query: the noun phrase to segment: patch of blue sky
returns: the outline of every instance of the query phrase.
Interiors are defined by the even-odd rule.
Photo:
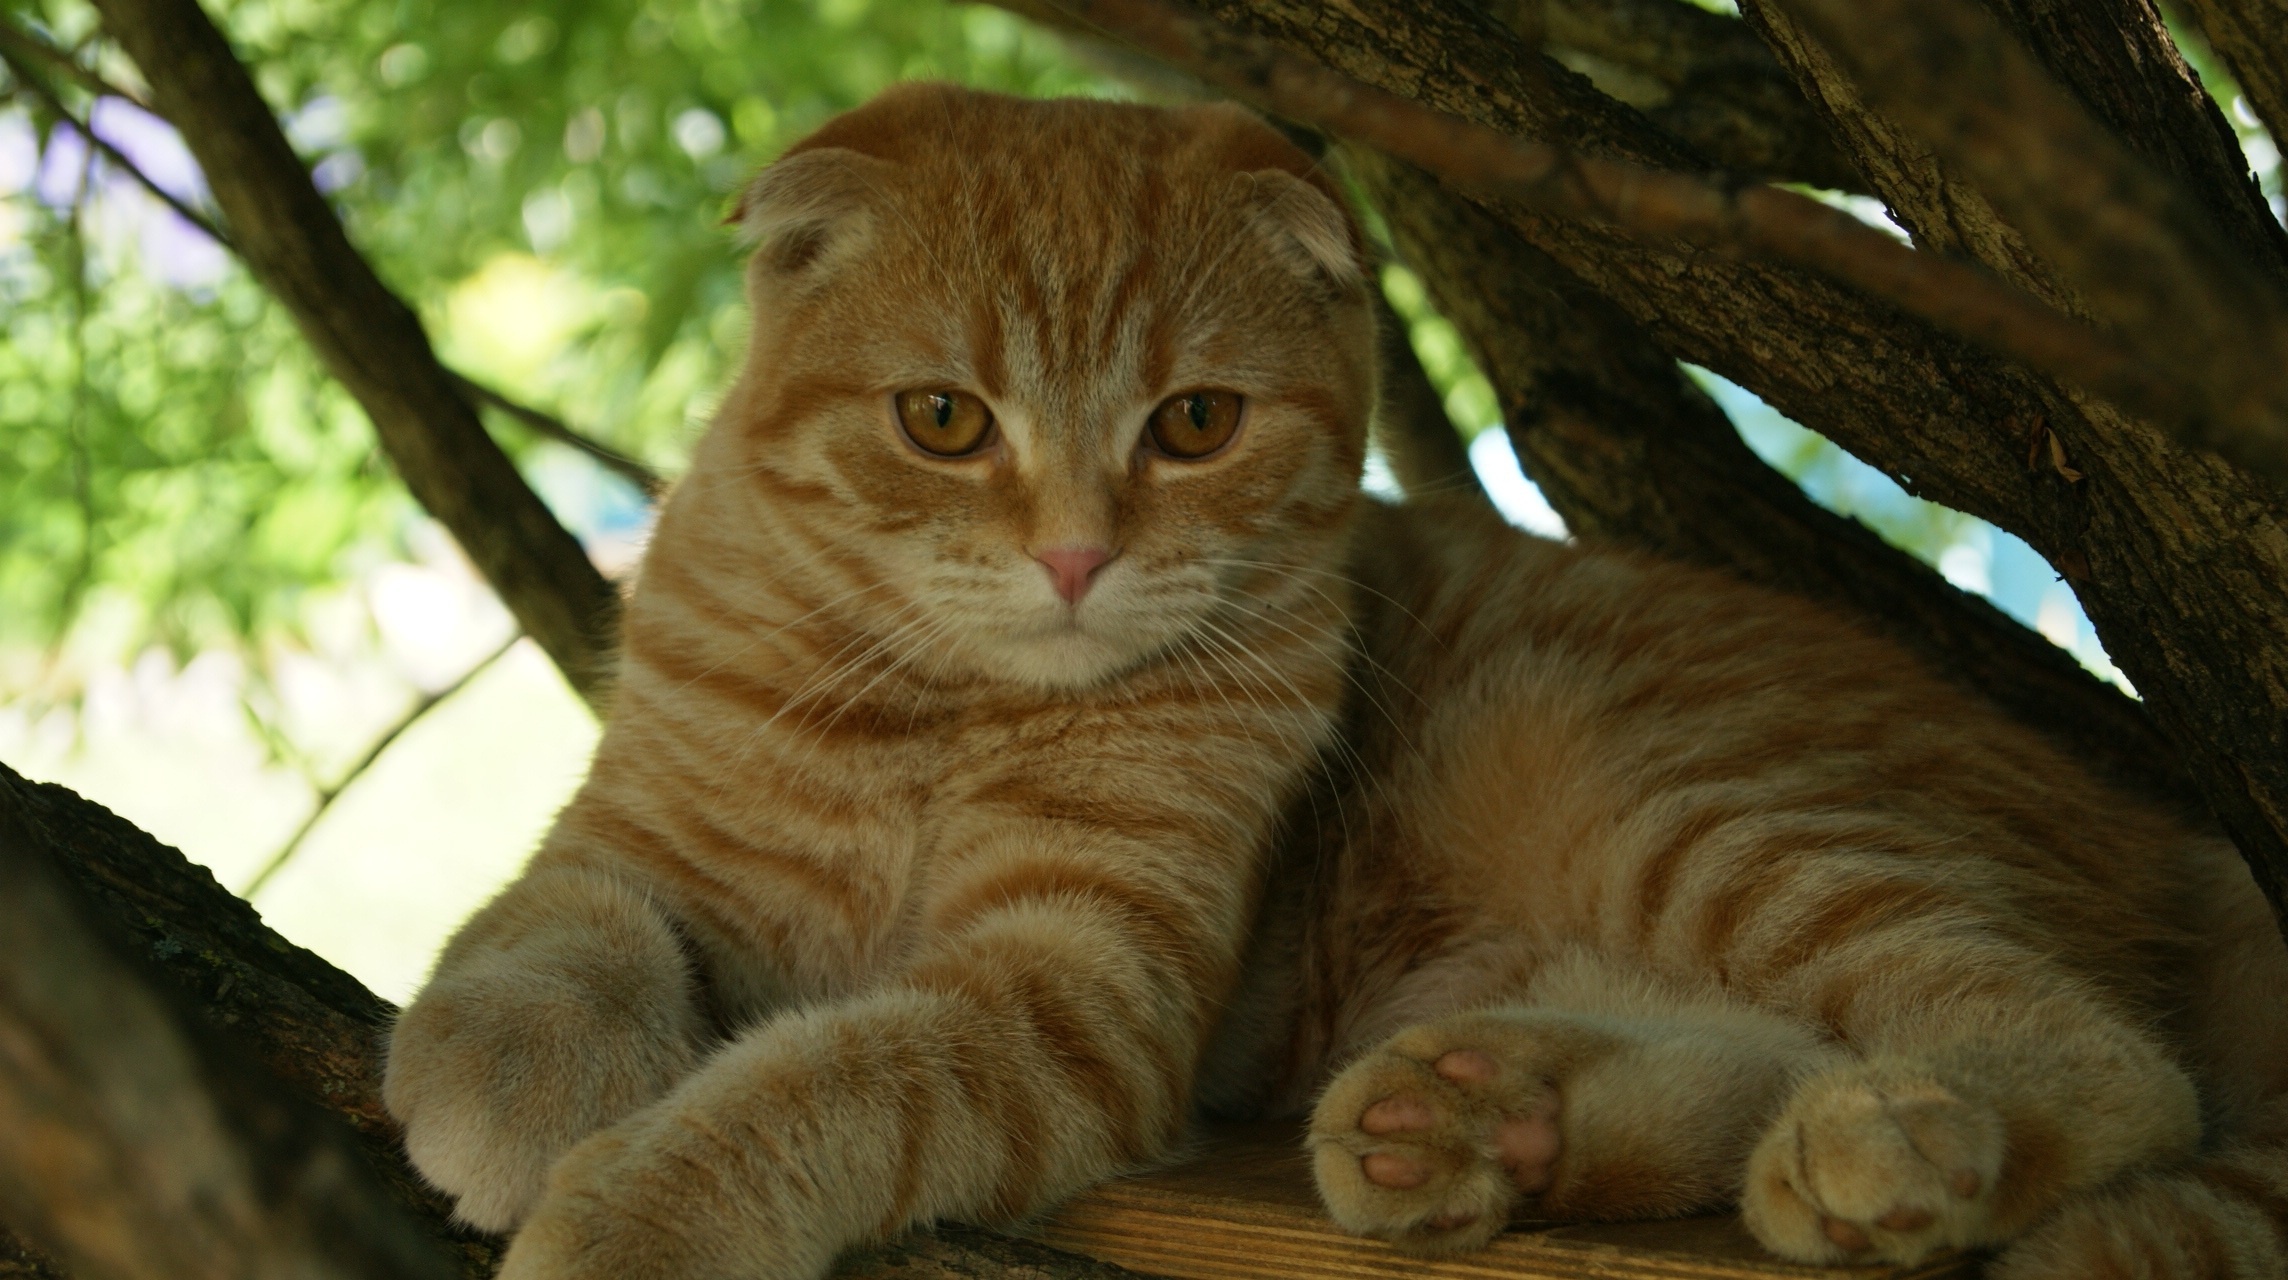
[[[1820,505],[1868,525],[1888,540],[1933,565],[1957,587],[1987,598],[2005,613],[2066,649],[2096,674],[2134,692],[2109,658],[2069,585],[2041,555],[2021,539],[1989,523],[1912,496],[1888,476],[1778,412],[1748,390],[1703,368],[1687,365],[1688,372],[1724,407],[1752,451],[1792,478]]]

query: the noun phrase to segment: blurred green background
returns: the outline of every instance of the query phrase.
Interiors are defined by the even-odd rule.
[[[283,314],[227,255],[102,158],[13,71],[0,73],[0,762],[95,797],[204,863],[287,933],[402,1001],[451,926],[513,874],[583,770],[597,730],[585,710],[394,479],[356,405],[325,378]],[[1124,87],[1004,11],[919,0],[578,0],[541,6],[478,0],[246,0],[212,4],[364,252],[424,317],[447,363],[672,475],[742,348],[739,252],[720,224],[730,191],[796,137],[891,82],[927,76],[1028,94],[1127,95]],[[1755,447],[1828,505],[1856,516],[2112,675],[2071,594],[2023,542],[1916,499],[1729,384],[1697,370]],[[1495,430],[1495,398],[1410,275],[1390,267],[1384,280],[1493,493],[1521,524],[1563,536]],[[633,564],[648,521],[642,494],[583,456],[505,421],[494,424],[527,475],[608,573]],[[120,98],[96,98],[56,68],[30,64],[70,110],[179,198],[201,203],[197,169],[168,127]],[[5,20],[131,91],[139,82],[78,0],[0,0]],[[2277,202],[2278,155],[2242,106],[2231,114]],[[443,691],[451,694],[355,773],[376,743]]]

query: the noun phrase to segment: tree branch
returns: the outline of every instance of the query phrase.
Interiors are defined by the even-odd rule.
[[[2174,422],[2182,439],[2226,455],[2288,488],[2288,299],[2281,291],[2282,248],[2277,226],[2256,243],[2236,245],[2220,232],[2206,209],[2138,157],[2056,83],[1997,20],[1968,0],[1788,0],[1786,5],[1848,70],[1871,107],[1906,127],[1976,187],[2066,285],[2044,289],[2020,263],[2019,282],[2126,335],[2151,366],[2178,369],[2198,401]],[[2034,362],[2072,378],[2070,369]]]
[[[65,881],[24,805],[0,804],[0,930],[10,941],[0,953],[0,1202],[8,1221],[80,1274],[135,1280],[302,1276],[407,1280],[450,1280],[463,1274],[447,1252],[412,1223],[376,1180],[339,1123],[284,1095],[219,1040],[186,1023],[95,928],[83,900]]]
[[[97,97],[111,96],[132,102],[137,101],[83,68],[60,51],[18,30],[10,20],[0,16],[0,63],[5,63],[24,86],[56,115],[89,142],[108,162],[130,176],[151,195],[226,250],[236,251],[227,237],[204,211],[197,209],[156,183],[130,158],[92,128],[91,122],[73,113],[54,90],[24,63],[28,54],[79,73],[74,78]]]
[[[19,61],[18,52],[27,50],[54,64],[75,70],[77,79],[94,94],[142,104],[124,90],[83,69],[66,55],[0,19],[0,61],[6,61],[32,93],[88,140],[113,165],[224,249],[236,255],[238,248],[212,219],[157,183],[138,164],[71,111],[54,91]],[[472,405],[489,405],[509,415],[537,434],[576,449],[632,483],[655,501],[665,489],[667,481],[651,468],[574,429],[556,417],[519,402],[456,371],[448,371]]]
[[[2068,573],[2110,654],[2133,679],[2288,928],[2288,765],[2279,751],[2278,727],[2288,715],[2287,611],[2281,608],[2288,562],[2277,546],[2288,527],[2279,499],[2205,458],[2172,456],[2146,426],[2099,405],[2036,390],[2012,415],[2021,433],[2073,454],[2089,481],[2053,486],[2027,518],[1967,507],[2023,534]],[[2279,280],[2281,232],[2245,178],[2237,143],[2171,45],[2158,16],[2144,0],[2013,1],[2001,6],[2014,35],[2075,98],[2104,120],[2113,134],[2213,214],[2252,275]],[[1781,4],[1749,0],[1744,9],[1881,190],[1893,215],[1925,245],[1969,256],[2030,288],[2064,292],[2049,267],[1985,197],[1915,134],[1864,103],[1854,82]],[[1882,457],[1882,447],[1846,440],[1862,456]]]
[[[372,742],[366,751],[331,785],[314,785],[315,802],[311,812],[281,846],[238,893],[251,902],[267,882],[290,862],[308,836],[333,805],[336,799],[372,766],[397,739],[436,706],[450,698],[509,651],[523,636],[518,633],[483,657],[443,688],[423,694],[402,716]]]
[[[1820,187],[1865,192],[1866,184],[1828,134],[1824,123],[1752,31],[1739,22],[1680,0],[1491,0],[1487,9],[1532,46],[1583,73],[1730,172],[1762,180],[1802,182]],[[1616,69],[1634,85],[1613,84],[1606,69]]]
[[[506,414],[539,435],[577,450],[634,485],[650,501],[656,503],[665,493],[668,481],[652,468],[570,427],[561,420],[542,411],[511,399],[498,391],[456,372],[448,371],[463,394],[473,404],[488,405]]]
[[[1732,188],[1678,173],[1517,138],[1434,111],[1297,57],[1274,45],[1191,17],[1157,0],[1053,0],[1077,16],[1273,113],[1385,152],[1457,183],[1563,217],[1605,223],[1639,236],[1680,239],[1729,254],[1763,256],[1813,267],[2173,426],[2188,441],[2226,453],[2288,492],[2288,359],[2267,368],[2260,357],[2272,343],[2271,330],[2227,340],[2241,381],[2219,398],[2165,373],[2107,337],[1974,267],[1914,251],[1852,217],[1806,197],[1771,187]]]
[[[2278,749],[2279,725],[2288,719],[2288,509],[2277,488],[2090,398],[2078,395],[1825,277],[1782,265],[1721,256],[1476,194],[1473,202],[1591,291],[1608,299],[1671,354],[1719,372],[1922,495],[2015,532],[2066,574],[2209,807],[2234,837],[2281,918],[2288,921],[2288,761]],[[1561,139],[1583,152],[1664,168],[1691,162],[1679,144],[1576,78],[1526,74],[1531,53],[1466,0],[1350,0],[1335,8],[1303,0],[1208,0],[1218,18],[1377,87],[1510,135]],[[2054,435],[2080,480],[2071,480],[2028,447]],[[1882,158],[1838,130],[1862,173]],[[1911,191],[1878,185],[1895,211]],[[1474,283],[1483,292],[1507,286],[1498,273]]]
[[[0,57],[32,93],[89,141],[111,164],[134,179],[145,190],[224,249],[236,255],[238,248],[209,216],[162,187],[123,152],[92,128],[92,119],[82,120],[69,110],[56,93],[19,60],[21,50],[29,50],[58,65],[78,68],[65,54],[15,29],[5,18],[0,18]],[[576,449],[634,485],[655,503],[665,490],[667,481],[651,468],[574,429],[557,418],[519,402],[456,371],[447,370],[471,406],[491,405],[541,436]],[[114,96],[131,102],[136,100],[94,74],[80,70],[79,80],[98,96]]]
[[[329,370],[366,408],[384,448],[418,501],[451,531],[519,623],[593,705],[603,700],[619,598],[486,432],[452,376],[439,364],[415,315],[378,278],[349,241],[226,41],[193,0],[98,0],[106,26],[142,69],[160,113],[171,120],[202,166],[244,261],[290,312]]]
[[[1824,602],[1871,624],[2117,780],[2181,808],[2200,803],[2168,747],[2138,705],[2088,673],[2063,651],[1854,522],[1822,509],[1748,450],[1720,408],[1681,374],[1674,362],[1637,324],[1494,219],[1416,171],[1369,152],[1354,151],[1345,161],[1384,215],[1404,260],[1425,279],[1442,313],[1461,330],[1502,399],[1509,434],[1522,463],[1577,534],[1643,546],[1670,556],[1729,569],[1743,578]]]
[[[2271,0],[2179,0],[2213,50],[2228,64],[2256,114],[2275,140],[2288,147],[2288,8]]]
[[[81,64],[69,54],[21,30],[12,20],[0,19],[0,54],[12,53],[48,64],[94,95],[118,97],[146,110],[150,109],[140,96],[112,84]],[[11,65],[18,66],[19,75],[36,83],[36,78],[26,75],[14,58],[9,58]],[[55,106],[53,95],[43,92],[42,97]]]

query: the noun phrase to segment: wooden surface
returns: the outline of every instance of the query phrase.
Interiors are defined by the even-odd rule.
[[[1219,1133],[1195,1159],[1170,1169],[1110,1182],[1077,1199],[1033,1233],[1045,1244],[1147,1274],[1190,1280],[1271,1280],[1421,1277],[1460,1280],[1728,1280],[1751,1277],[1829,1277],[1854,1280],[1971,1280],[1978,1272],[1975,1261],[1955,1254],[1912,1267],[1817,1268],[1777,1262],[1762,1250],[1732,1216],[1649,1222],[1514,1227],[1484,1251],[1455,1258],[1421,1259],[1341,1232],[1319,1208],[1299,1142],[1291,1130],[1260,1128]]]

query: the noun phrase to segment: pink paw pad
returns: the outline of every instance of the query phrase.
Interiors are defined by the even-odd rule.
[[[1525,1114],[1504,1119],[1496,1128],[1494,1136],[1501,1162],[1521,1191],[1537,1194],[1548,1189],[1554,1178],[1554,1166],[1563,1146],[1559,1121],[1560,1101],[1553,1088],[1536,1099]]]
[[[1522,1114],[1507,1115],[1495,1123],[1491,1136],[1500,1163],[1518,1189],[1529,1195],[1547,1190],[1553,1180],[1553,1167],[1563,1145],[1559,1124],[1560,1102],[1553,1088],[1544,1086]],[[1368,1135],[1382,1137],[1431,1131],[1447,1123],[1447,1118],[1428,1100],[1400,1093],[1379,1099],[1362,1113],[1358,1128]],[[1418,1161],[1393,1152],[1379,1151],[1361,1157],[1361,1172],[1374,1185],[1401,1190],[1419,1187],[1429,1179],[1432,1170]],[[1463,1086],[1483,1086],[1500,1078],[1501,1065],[1487,1053],[1464,1048],[1443,1054],[1431,1066],[1439,1077]]]
[[[1565,1151],[1560,1090],[1552,1078],[1574,1056],[1504,1017],[1473,1014],[1408,1029],[1352,1063],[1331,1081],[1315,1112],[1310,1139],[1316,1180],[1331,1215],[1350,1231],[1391,1241],[1410,1252],[1444,1255],[1482,1246],[1502,1230],[1525,1197],[1561,1195]]]

